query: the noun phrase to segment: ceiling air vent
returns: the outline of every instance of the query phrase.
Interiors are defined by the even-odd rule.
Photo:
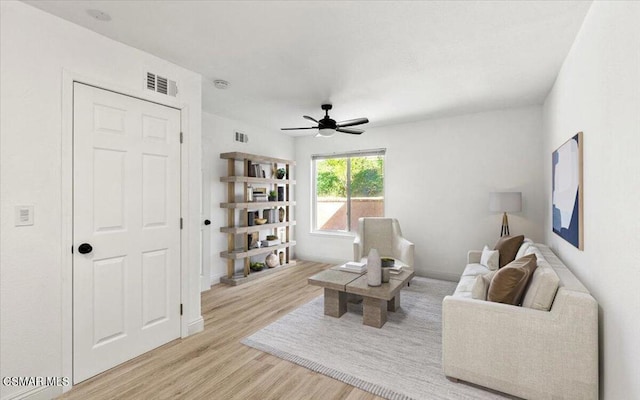
[[[155,92],[175,97],[178,93],[178,89],[175,81],[157,75],[149,72],[147,72],[146,84],[146,88]]]
[[[249,142],[248,141],[248,135],[245,134],[240,132],[235,132],[235,141],[245,143]]]

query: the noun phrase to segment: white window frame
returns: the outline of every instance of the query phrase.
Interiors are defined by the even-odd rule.
[[[347,190],[347,231],[337,230],[322,230],[317,227],[317,174],[316,161],[325,159],[344,158],[349,159],[347,163],[347,181],[350,186],[351,179],[351,163],[350,158],[356,157],[375,156],[383,156],[383,199],[385,199],[383,209],[383,215],[384,217],[386,206],[386,181],[387,177],[386,170],[386,148],[381,148],[377,149],[361,150],[343,152],[339,152],[324,154],[315,154],[311,156],[311,179],[312,183],[311,188],[311,220],[310,225],[312,234],[344,236],[355,236],[354,232],[350,231],[351,207],[351,190]]]

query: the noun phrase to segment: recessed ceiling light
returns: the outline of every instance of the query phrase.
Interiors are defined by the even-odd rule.
[[[219,79],[217,79],[213,81],[214,85],[217,89],[227,89],[230,85],[230,83],[228,81]]]
[[[88,9],[86,13],[97,20],[101,21],[106,22],[111,20],[111,16],[108,14],[102,11],[95,9]]]

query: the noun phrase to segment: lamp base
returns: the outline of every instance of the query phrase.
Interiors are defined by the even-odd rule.
[[[501,232],[500,236],[502,237],[505,236],[509,236],[510,235],[509,228],[507,213],[505,212],[504,212],[502,221]]]

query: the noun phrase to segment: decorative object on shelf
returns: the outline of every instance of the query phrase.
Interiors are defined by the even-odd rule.
[[[253,193],[252,198],[253,196],[253,201],[258,202],[263,201],[267,201],[267,196],[266,189],[264,188],[253,188]]]
[[[268,267],[270,268],[274,268],[278,266],[279,264],[279,260],[277,255],[272,253],[265,258],[265,262]]]
[[[278,210],[279,216],[279,222],[283,222],[286,214],[285,209],[282,207],[281,206]]]
[[[257,225],[262,225],[266,223],[267,221],[267,219],[263,218],[255,218],[254,220]]]
[[[284,265],[284,262],[285,254],[282,250],[280,253],[279,251],[279,261],[280,265]]]
[[[552,153],[552,231],[561,237],[578,249],[583,250],[584,235],[583,206],[583,133],[579,132]]]
[[[264,269],[264,263],[258,262],[251,262],[250,265],[250,269],[255,272],[262,271],[260,270]]]
[[[268,200],[271,201],[276,201],[277,197],[277,192],[273,190],[272,189],[269,193]]]
[[[276,223],[276,210],[275,208],[273,209],[264,209],[263,212],[263,219],[266,219],[268,224]]]
[[[258,177],[258,178],[262,177],[263,178],[265,177],[265,173],[263,170],[261,165],[259,164],[252,164],[250,169],[249,176]]]
[[[277,189],[277,200],[280,201],[285,201],[285,196],[284,191],[285,187],[283,186],[278,186]]]
[[[372,248],[369,253],[367,259],[367,282],[369,286],[380,286],[382,281],[381,273],[381,260],[377,250],[374,248]]]
[[[269,247],[281,244],[281,243],[280,239],[276,238],[274,239],[266,239],[261,241],[261,246],[264,247]]]
[[[507,212],[520,212],[522,207],[522,192],[492,192],[490,195],[489,207],[491,212],[503,212],[501,232],[500,236],[509,236],[509,230]]]
[[[249,249],[259,247],[259,234],[258,232],[254,232],[249,234],[248,239]]]
[[[253,211],[248,211],[247,214],[247,224],[248,226],[252,226],[255,225],[255,212]]]
[[[246,161],[247,165],[246,169],[247,167],[248,176],[251,177],[256,177],[255,170],[253,167],[252,162],[249,160]]]
[[[251,185],[248,185],[246,191],[246,201],[248,202],[252,202],[253,200],[253,189]]]
[[[286,169],[284,168],[278,168],[276,173],[276,177],[279,179],[281,179],[285,178],[286,174]]]

